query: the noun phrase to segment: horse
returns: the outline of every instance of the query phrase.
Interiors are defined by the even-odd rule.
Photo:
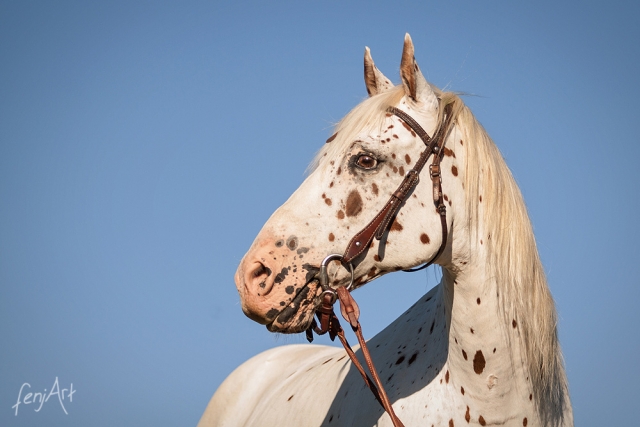
[[[235,278],[244,314],[273,332],[299,333],[315,325],[314,314],[326,292],[347,286],[352,291],[387,273],[413,268],[429,261],[441,266],[441,282],[386,328],[366,342],[397,416],[407,425],[446,426],[482,425],[531,426],[573,426],[573,415],[557,331],[557,317],[523,198],[496,145],[457,94],[440,90],[426,80],[415,60],[413,43],[408,33],[405,37],[400,68],[401,84],[395,86],[375,66],[368,47],[364,56],[365,83],[369,96],[336,124],[335,131],[317,154],[303,183],[267,221],[239,265]],[[371,395],[344,349],[310,344],[294,344],[271,349],[242,364],[217,388],[198,426],[391,426],[392,421]],[[400,196],[396,207],[389,214],[387,206],[425,155],[425,144],[415,127],[421,127],[427,136],[442,135],[442,150],[433,149],[434,167]],[[354,247],[355,231],[370,228],[384,210],[388,224],[377,228],[376,235],[355,243],[361,248],[326,265],[326,287],[320,285],[319,270],[327,255]],[[361,346],[353,347],[360,358]]]

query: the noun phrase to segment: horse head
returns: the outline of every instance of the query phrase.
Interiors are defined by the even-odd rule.
[[[439,91],[427,82],[415,60],[413,43],[407,33],[405,37],[400,69],[402,83],[395,87],[376,67],[367,48],[364,56],[365,84],[370,97],[357,106],[338,123],[335,132],[318,154],[306,179],[284,204],[273,213],[240,263],[235,279],[245,314],[252,319],[267,326],[270,331],[294,333],[307,329],[320,302],[319,269],[322,260],[330,254],[343,252],[354,235],[369,223],[381,210],[426,149],[425,143],[406,121],[387,111],[389,107],[396,107],[411,117],[432,137],[443,123],[444,102]],[[328,266],[328,275],[331,287],[348,286],[359,287],[387,273],[413,267],[433,259],[438,254],[437,264],[445,264],[451,261],[451,248],[448,244],[439,255],[445,225],[434,203],[433,189],[426,170],[422,172],[423,183],[411,188],[379,240],[373,240],[349,262],[354,274],[344,265],[333,263]],[[442,154],[441,174],[444,191],[444,202],[450,210],[446,220],[447,230],[456,219],[455,206],[462,203],[462,171],[452,143],[447,142]]]

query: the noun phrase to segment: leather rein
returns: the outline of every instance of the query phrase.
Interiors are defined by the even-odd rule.
[[[359,320],[359,309],[350,292],[354,282],[354,270],[352,261],[365,252],[375,237],[378,241],[388,232],[394,219],[404,203],[419,182],[419,175],[432,154],[433,158],[429,168],[433,189],[433,201],[441,220],[442,232],[442,242],[437,252],[430,261],[417,268],[405,270],[409,272],[421,270],[432,264],[442,253],[446,246],[448,234],[446,216],[446,208],[442,194],[440,164],[443,157],[445,141],[452,122],[452,104],[447,104],[444,111],[444,120],[432,139],[427,133],[413,118],[400,109],[393,107],[387,108],[387,114],[396,116],[406,123],[421,139],[426,147],[412,169],[407,172],[402,182],[373,220],[355,235],[348,244],[344,254],[333,254],[326,257],[321,264],[319,278],[320,285],[323,290],[321,297],[322,301],[316,312],[319,324],[314,320],[306,332],[308,341],[313,342],[313,332],[322,335],[328,332],[332,342],[337,335],[350,358],[377,400],[389,415],[395,427],[405,427],[394,411],[375,368],[361,330]],[[369,371],[373,380],[366,372],[346,339],[344,332],[334,311],[333,306],[340,299],[340,311],[345,320],[349,322],[356,335]],[[348,266],[351,273],[351,282],[348,286],[335,289],[330,286],[327,270],[328,264],[333,261],[340,261],[344,267]]]

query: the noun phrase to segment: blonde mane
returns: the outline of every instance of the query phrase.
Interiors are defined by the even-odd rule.
[[[488,243],[488,259],[487,268],[489,276],[494,278],[498,286],[500,308],[506,325],[517,325],[521,334],[520,346],[525,359],[537,404],[543,425],[557,425],[561,420],[565,407],[568,403],[567,382],[557,334],[557,315],[539,256],[532,227],[521,192],[497,147],[460,98],[452,94],[444,94],[442,98],[458,104],[457,124],[465,136],[466,160],[465,188],[471,235],[476,237],[481,220]],[[479,217],[479,199],[482,194],[483,218]]]
[[[557,315],[539,256],[532,227],[522,195],[513,177],[497,147],[458,95],[433,88],[440,100],[440,115],[444,110],[444,105],[452,104],[455,124],[463,136],[466,162],[466,169],[464,186],[469,222],[470,238],[477,238],[481,227],[487,238],[488,262],[486,266],[488,277],[494,278],[498,287],[499,305],[506,327],[516,324],[520,332],[520,346],[533,388],[533,393],[543,425],[555,426],[562,422],[563,409],[569,404],[568,387],[557,335]],[[358,105],[336,125],[334,139],[321,149],[310,166],[311,170],[316,169],[324,157],[331,159],[338,157],[362,130],[377,132],[381,131],[387,107],[397,104],[404,95],[404,88],[400,85],[388,91],[369,98]],[[480,218],[479,200],[482,195],[483,214]]]

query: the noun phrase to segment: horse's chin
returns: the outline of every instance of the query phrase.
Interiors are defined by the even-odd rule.
[[[276,316],[273,321],[266,325],[267,329],[271,332],[290,334],[299,333],[305,331],[310,326],[317,307],[320,301],[319,296],[322,290],[318,285],[317,281],[314,280],[301,289],[288,306],[281,310]]]
[[[294,334],[303,332],[307,330],[311,324],[315,311],[316,310],[308,310],[305,312],[300,314],[300,317],[304,317],[301,321],[295,320],[297,321],[289,322],[284,324],[280,324],[274,321],[266,326],[269,331],[275,333]]]

